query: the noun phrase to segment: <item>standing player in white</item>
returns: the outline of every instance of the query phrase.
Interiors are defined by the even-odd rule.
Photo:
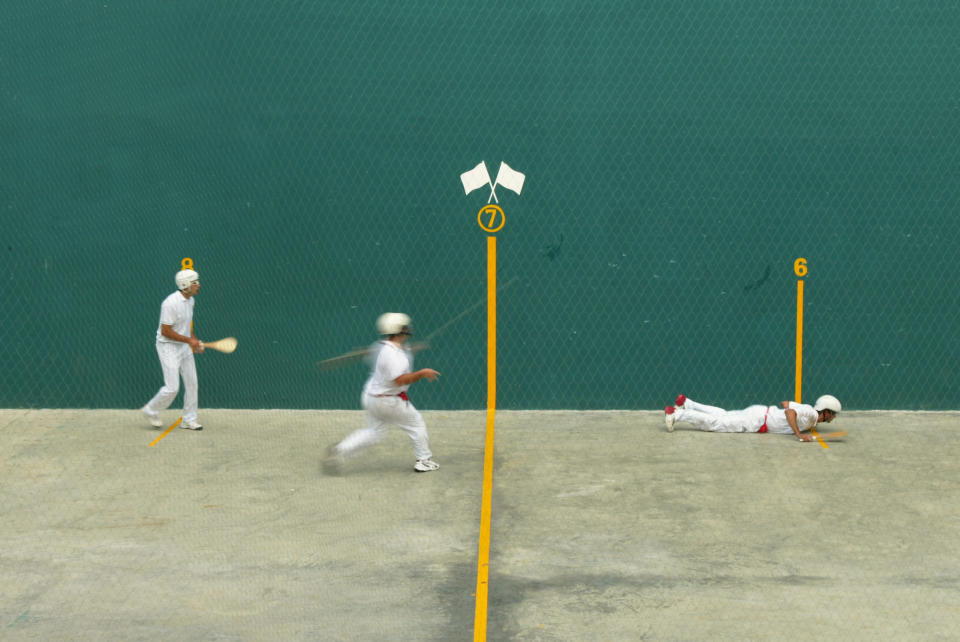
[[[362,405],[365,410],[366,424],[329,449],[328,456],[324,463],[324,469],[331,474],[338,473],[347,459],[384,438],[388,424],[396,425],[409,435],[412,441],[416,460],[414,467],[415,472],[427,472],[437,470],[440,466],[432,459],[426,426],[422,416],[408,399],[406,392],[411,384],[421,379],[436,380],[440,373],[430,368],[412,371],[413,354],[405,344],[411,335],[412,328],[410,317],[401,313],[385,313],[377,319],[377,328],[383,339],[378,343],[371,373],[364,386],[362,394]]]
[[[832,421],[841,412],[841,404],[836,397],[829,395],[819,397],[814,406],[790,401],[782,401],[779,407],[775,406],[753,405],[743,410],[733,411],[698,403],[680,394],[676,399],[676,405],[665,407],[665,421],[668,431],[673,432],[676,422],[686,422],[703,431],[737,433],[748,432],[794,434],[800,441],[813,441],[814,437],[807,432],[819,423]]]
[[[162,303],[158,330],[156,336],[156,346],[163,374],[164,384],[153,398],[141,409],[153,427],[162,427],[158,413],[169,407],[179,391],[179,381],[182,376],[184,387],[183,413],[180,427],[193,430],[202,430],[202,425],[198,421],[198,384],[194,354],[204,352],[203,343],[193,334],[192,326],[194,299],[200,288],[198,273],[192,270],[183,270],[174,275],[178,291],[169,295]]]

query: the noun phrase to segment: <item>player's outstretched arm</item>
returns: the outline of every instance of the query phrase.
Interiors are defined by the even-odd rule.
[[[433,381],[441,374],[437,371],[429,368],[425,368],[411,373],[406,373],[397,377],[394,381],[397,385],[402,386],[411,384],[424,378]]]
[[[787,408],[785,412],[787,421],[797,437],[801,441],[811,441],[814,439],[812,435],[800,432],[797,422],[797,414],[795,410]]]

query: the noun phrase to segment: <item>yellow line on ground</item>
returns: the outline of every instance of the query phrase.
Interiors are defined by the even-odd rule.
[[[825,449],[829,449],[825,441],[821,439],[820,440],[819,434],[815,429],[811,428],[811,432],[814,436],[819,444]]]
[[[180,424],[182,420],[182,415],[168,428],[152,442],[149,444],[150,448],[154,446],[175,428]]]
[[[474,633],[474,642],[484,642],[486,638],[489,579],[489,560],[492,502],[493,458],[494,433],[496,401],[496,236],[488,236],[487,249],[487,315],[488,335],[487,358],[487,407],[480,531],[479,538]]]

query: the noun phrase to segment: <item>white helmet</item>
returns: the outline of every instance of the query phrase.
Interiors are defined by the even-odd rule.
[[[380,334],[391,336],[398,334],[406,327],[410,326],[411,320],[408,315],[401,313],[385,313],[380,316],[377,321],[377,328]]]
[[[195,283],[199,281],[198,273],[189,269],[178,271],[175,277],[175,281],[179,290],[185,290]]]
[[[817,411],[829,410],[835,414],[839,414],[841,410],[841,403],[837,398],[831,395],[823,395],[818,398],[814,406]]]

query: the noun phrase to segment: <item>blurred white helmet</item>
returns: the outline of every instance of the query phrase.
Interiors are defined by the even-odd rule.
[[[830,410],[835,414],[839,414],[841,410],[841,404],[836,397],[829,395],[823,395],[818,398],[814,406],[817,411]]]
[[[179,271],[175,276],[175,281],[179,290],[185,290],[195,283],[199,281],[198,273],[188,269]]]
[[[385,313],[380,316],[377,321],[377,328],[380,334],[390,336],[398,334],[406,327],[410,326],[411,320],[408,315],[401,313]]]

